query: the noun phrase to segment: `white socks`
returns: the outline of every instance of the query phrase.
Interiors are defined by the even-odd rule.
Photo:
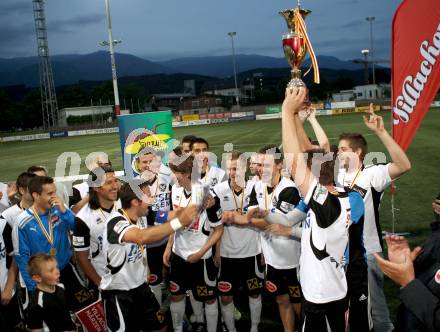
[[[161,284],[157,284],[159,285],[153,285],[155,286],[150,285],[150,287],[155,297],[158,302],[160,307],[162,307],[162,289]]]
[[[251,320],[251,332],[257,332],[258,330],[258,325],[260,321],[262,306],[261,295],[256,298],[250,297],[249,298],[249,304]]]
[[[220,300],[222,315],[223,319],[229,332],[236,332],[235,322],[234,313],[234,303],[232,302],[228,304],[224,305]]]
[[[217,330],[218,316],[218,304],[216,300],[215,302],[211,304],[205,303],[205,312],[207,324],[207,331],[210,332],[216,332]]]
[[[183,328],[183,319],[185,312],[185,298],[178,302],[171,302],[170,307],[171,313],[174,332],[182,332]]]
[[[194,297],[192,291],[190,291],[190,302],[193,310],[194,322],[191,318],[191,322],[193,323],[195,322],[200,323],[204,323],[203,304],[203,302],[197,301]]]

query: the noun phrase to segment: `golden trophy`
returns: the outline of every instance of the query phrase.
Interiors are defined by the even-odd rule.
[[[300,3],[298,0],[298,6],[294,9],[287,9],[279,12],[279,14],[285,18],[289,30],[290,31],[282,36],[282,43],[285,56],[291,68],[291,79],[287,86],[288,88],[295,87],[306,87],[305,83],[301,80],[301,72],[300,68],[308,51],[312,60],[312,65],[314,68],[314,82],[319,84],[319,71],[315,55],[309,39],[308,37],[304,20],[306,16],[310,14],[310,10],[303,9],[300,7]]]

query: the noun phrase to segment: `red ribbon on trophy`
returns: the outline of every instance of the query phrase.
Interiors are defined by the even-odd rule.
[[[296,10],[293,19],[294,20],[294,24],[297,28],[299,33],[303,36],[307,49],[308,49],[312,64],[314,71],[314,83],[318,84],[320,83],[320,79],[319,70],[317,59],[315,54],[311,43],[307,33],[306,26],[305,22],[299,10]],[[306,75],[308,71],[307,71],[305,75]]]

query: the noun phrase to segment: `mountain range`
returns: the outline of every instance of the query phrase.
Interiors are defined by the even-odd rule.
[[[115,54],[118,77],[130,77],[160,74],[174,74],[179,73],[200,75],[221,78],[232,76],[233,72],[231,56],[216,56],[181,58],[164,61],[152,61],[128,54],[119,53]],[[72,54],[51,56],[51,61],[56,86],[75,84],[81,81],[101,81],[111,79],[110,60],[108,52],[100,51],[91,54],[79,55]],[[24,85],[30,87],[39,86],[38,57],[29,57],[6,59],[0,58],[0,86]],[[288,72],[288,65],[285,59],[267,56],[238,54],[236,57],[237,73],[244,72],[259,68],[274,69],[284,69]],[[330,56],[318,56],[318,62],[321,69],[356,71],[362,69],[362,66]],[[306,59],[303,66],[308,68],[311,59]]]

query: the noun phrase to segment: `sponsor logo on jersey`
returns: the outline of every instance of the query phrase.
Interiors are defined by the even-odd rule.
[[[197,295],[200,297],[208,296],[209,295],[208,288],[205,286],[196,286]]]
[[[278,202],[278,198],[277,197],[273,197],[272,201],[272,205],[275,206],[276,206]]]
[[[72,238],[73,246],[84,246],[85,244],[85,242],[84,237],[80,237],[74,236]]]
[[[158,276],[155,274],[151,274],[149,277],[149,283],[154,283],[158,280]]]
[[[300,298],[301,296],[301,295],[300,291],[299,286],[288,286],[289,292],[290,297],[295,298]]]
[[[120,220],[122,221],[117,222],[113,228],[113,229],[118,235],[127,225],[127,221],[123,220]]]
[[[211,185],[212,187],[216,185],[218,182],[219,181],[215,178],[214,177],[211,181]]]
[[[230,200],[229,196],[224,196],[223,199],[224,203],[225,202],[231,201]]]
[[[251,278],[253,279],[248,279],[247,281],[247,285],[249,290],[253,290],[261,288],[261,284],[259,282],[257,278]]]
[[[219,281],[217,287],[220,290],[218,291],[225,292],[229,292],[232,288],[232,284],[228,282],[224,281]]]
[[[328,193],[327,189],[323,186],[319,184],[316,187],[313,197],[314,200],[318,203],[322,205],[325,201],[327,197]]]
[[[359,299],[359,301],[363,301],[367,300],[367,298],[365,294],[362,294]]]
[[[293,211],[295,207],[296,206],[292,204],[284,201],[282,201],[280,205],[280,209],[281,209],[287,212]]]
[[[99,216],[96,220],[96,223],[99,224],[103,222],[103,221]]]
[[[180,287],[178,284],[173,281],[170,281],[169,286],[169,288],[171,292],[175,292],[179,291]]]
[[[263,194],[261,191],[258,195],[259,198],[263,198]]]
[[[277,286],[273,283],[270,281],[266,281],[266,289],[271,293],[273,293],[277,291]]]
[[[435,279],[436,283],[440,284],[440,268],[436,273],[435,275]]]
[[[164,192],[166,189],[166,184],[160,184],[159,187],[160,191]]]

